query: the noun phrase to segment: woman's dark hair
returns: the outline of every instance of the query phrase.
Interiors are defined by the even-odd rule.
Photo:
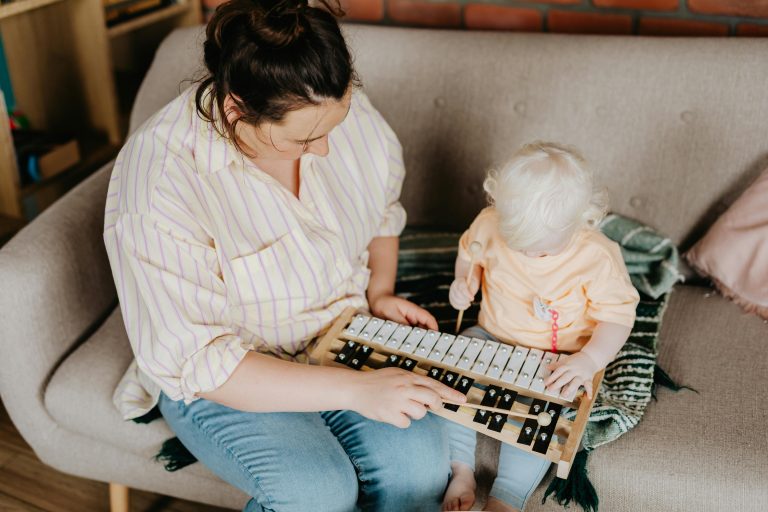
[[[266,121],[280,122],[288,112],[331,99],[341,100],[351,84],[357,83],[351,57],[335,17],[344,15],[337,1],[332,7],[327,0],[319,0],[321,7],[310,7],[307,0],[232,0],[218,7],[207,26],[204,47],[204,59],[209,74],[199,82],[196,92],[196,105],[198,113],[204,120],[211,122],[216,130],[232,142],[240,152],[245,153],[235,134],[235,126],[241,121],[254,126]],[[227,119],[224,104],[227,94],[231,96],[241,115],[231,122]]]

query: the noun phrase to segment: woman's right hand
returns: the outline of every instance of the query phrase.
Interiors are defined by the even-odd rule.
[[[400,428],[407,428],[413,420],[425,417],[428,408],[437,410],[443,407],[443,400],[462,403],[466,401],[465,395],[431,378],[398,368],[384,368],[375,371],[354,373],[350,397],[351,403],[349,408],[370,419],[391,424]]]
[[[458,277],[452,283],[449,292],[449,301],[452,307],[462,311],[469,308],[479,288],[479,283],[477,279],[471,278],[469,285],[465,277]]]

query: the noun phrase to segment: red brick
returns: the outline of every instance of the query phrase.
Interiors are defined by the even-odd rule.
[[[549,32],[593,34],[630,34],[632,29],[632,22],[630,16],[626,15],[577,12],[553,10],[549,12],[548,21]]]
[[[579,4],[583,0],[529,0],[529,3],[551,4],[570,5]]]
[[[768,36],[768,25],[761,25],[749,23],[741,23],[737,25],[736,35],[741,36],[753,37]]]
[[[638,33],[642,35],[671,36],[726,36],[728,33],[728,26],[720,23],[674,19],[648,18],[641,18],[638,29]]]
[[[507,30],[528,31],[540,31],[542,27],[542,15],[538,10],[517,8],[480,4],[470,4],[465,7],[464,14],[464,21],[466,26],[471,29]]]
[[[768,17],[768,0],[688,0],[688,5],[690,10],[697,13],[714,14],[755,17]]]
[[[412,0],[389,0],[387,3],[387,11],[390,18],[394,21],[400,24],[440,27],[458,27],[461,23],[461,6],[457,3],[452,3],[442,2],[438,3],[426,1]]]
[[[342,7],[346,13],[345,20],[356,21],[380,21],[383,17],[384,9],[383,4],[383,0],[341,0]],[[203,7],[206,12],[210,11],[210,15],[220,5],[229,0],[202,0]]]
[[[342,0],[341,4],[346,14],[343,19],[353,21],[380,21],[383,17],[384,11],[383,0]]]
[[[593,0],[593,4],[598,7],[607,7],[624,8],[650,10],[661,10],[668,11],[677,9],[679,5],[679,0]]]

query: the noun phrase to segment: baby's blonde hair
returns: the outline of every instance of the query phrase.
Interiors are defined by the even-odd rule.
[[[501,235],[510,247],[517,250],[526,249],[551,234],[563,232],[574,232],[581,228],[596,228],[607,212],[607,199],[605,193],[594,189],[592,172],[588,169],[585,160],[575,148],[555,143],[537,141],[525,145],[516,152],[509,161],[499,169],[490,171],[483,185],[491,203],[499,214]]]

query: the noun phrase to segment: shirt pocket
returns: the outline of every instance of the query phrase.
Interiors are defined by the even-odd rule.
[[[300,229],[293,229],[259,251],[229,260],[233,283],[227,287],[230,300],[235,305],[261,304],[265,306],[278,306],[287,313],[294,314],[307,309],[333,294],[334,290],[352,271],[349,263],[335,257],[332,252],[321,244],[313,243]]]
[[[301,267],[295,266],[303,247],[293,230],[283,235],[268,246],[256,252],[228,260],[233,282],[227,286],[230,299],[234,304],[243,305],[266,302],[287,301],[306,302],[307,294],[303,285]]]

